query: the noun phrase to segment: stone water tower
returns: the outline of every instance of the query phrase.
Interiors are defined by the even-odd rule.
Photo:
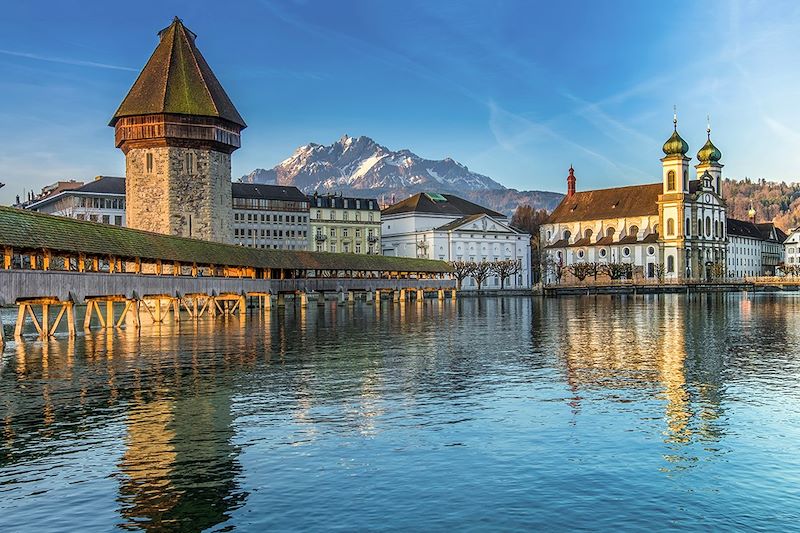
[[[110,122],[115,129],[115,143],[126,155],[126,218],[128,227],[160,233],[228,243],[232,242],[231,154],[240,147],[240,132],[247,126],[194,43],[196,36],[176,17],[170,26],[159,32],[160,42]]]

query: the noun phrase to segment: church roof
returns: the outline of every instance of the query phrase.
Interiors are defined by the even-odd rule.
[[[159,32],[160,41],[150,58],[116,112],[110,123],[113,126],[119,118],[131,116],[163,113],[212,117],[223,119],[245,128],[245,123],[195,44],[196,35],[186,28],[176,16],[171,25]]]
[[[559,223],[592,220],[658,215],[658,197],[662,192],[663,188],[661,183],[641,185],[577,192],[570,197],[565,197],[551,214],[547,223]]]

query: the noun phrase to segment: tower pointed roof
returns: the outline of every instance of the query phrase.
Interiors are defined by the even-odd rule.
[[[160,42],[111,120],[112,127],[120,117],[162,113],[214,117],[226,120],[245,128],[245,123],[195,44],[196,35],[184,26],[179,18],[175,17],[171,25],[159,32]]]

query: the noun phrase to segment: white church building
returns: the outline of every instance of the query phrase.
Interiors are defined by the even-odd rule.
[[[382,211],[382,250],[384,255],[423,258],[448,261],[489,262],[508,259],[517,260],[521,266],[519,272],[506,281],[504,285],[507,289],[529,288],[531,283],[530,256],[530,235],[511,227],[506,216],[453,195],[447,194],[419,193],[393,205]],[[502,286],[499,278],[493,275],[482,284],[483,289],[498,289]],[[478,289],[474,279],[468,278],[461,283],[462,290]]]
[[[563,273],[567,266],[580,262],[607,263],[631,263],[634,278],[656,278],[661,272],[665,279],[708,279],[725,272],[727,247],[726,205],[723,197],[721,153],[711,142],[709,127],[707,141],[698,153],[694,179],[690,178],[689,146],[678,133],[676,118],[673,133],[663,146],[662,175],[659,183],[577,192],[577,179],[571,167],[567,181],[567,194],[541,229],[544,265],[556,265],[555,269]],[[556,282],[552,267],[543,273],[546,284]]]

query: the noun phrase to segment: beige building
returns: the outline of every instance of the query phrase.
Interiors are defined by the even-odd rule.
[[[381,214],[379,205],[376,199],[353,198],[331,195],[315,195],[309,196],[309,249],[313,251],[340,253],[370,254],[381,255]]]

